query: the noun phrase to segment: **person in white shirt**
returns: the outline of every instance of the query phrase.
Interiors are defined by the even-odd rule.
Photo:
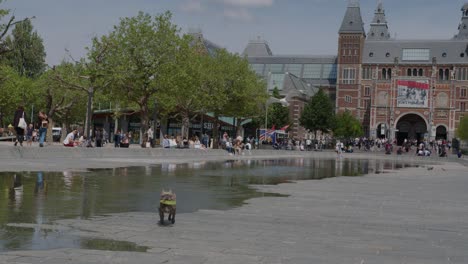
[[[67,135],[63,143],[65,145],[63,146],[69,147],[73,147],[75,146],[74,142],[75,136],[77,133],[77,129],[75,129]]]
[[[150,127],[152,126],[150,126],[147,132],[148,138],[148,142],[150,143],[150,147],[153,147],[154,145],[153,139],[154,137],[154,132],[152,128]]]

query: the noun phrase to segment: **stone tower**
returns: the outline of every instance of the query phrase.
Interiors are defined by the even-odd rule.
[[[339,31],[338,49],[337,86],[337,90],[336,103],[338,112],[348,109],[352,111],[354,115],[359,115],[357,111],[359,105],[361,72],[362,60],[362,56],[366,35],[360,9],[359,1],[354,0],[350,0]]]
[[[382,2],[379,2],[379,3],[376,10],[375,11],[373,20],[370,25],[370,29],[368,34],[367,37],[368,40],[389,40],[390,38],[390,34],[388,30],[388,25],[386,20],[385,11],[383,8],[383,6]]]

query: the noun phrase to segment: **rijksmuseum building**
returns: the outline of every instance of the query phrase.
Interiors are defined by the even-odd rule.
[[[348,110],[361,121],[366,136],[372,138],[382,138],[397,139],[399,143],[407,140],[438,139],[452,139],[460,121],[466,112],[468,81],[468,3],[462,7],[461,21],[456,32],[454,24],[454,36],[439,40],[401,40],[391,38],[388,24],[382,3],[378,4],[374,17],[367,32],[365,31],[359,4],[355,1],[350,1],[338,31],[338,54],[333,56],[314,56],[274,55],[266,41],[259,39],[250,41],[244,52],[253,70],[266,79],[270,90],[277,87],[284,96],[296,85],[303,87],[300,91],[310,95],[318,87],[325,89],[335,103],[337,112]],[[305,102],[296,94],[291,103],[290,114],[293,124],[293,137],[303,137],[306,131],[299,126],[299,117]]]

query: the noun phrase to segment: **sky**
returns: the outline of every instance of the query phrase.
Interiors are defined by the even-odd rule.
[[[86,55],[85,47],[89,46],[93,37],[109,33],[122,17],[136,16],[139,10],[155,15],[168,10],[173,13],[173,21],[184,33],[193,28],[201,29],[205,38],[232,52],[242,53],[249,40],[260,37],[268,42],[273,53],[277,55],[336,55],[338,32],[349,0],[39,0],[7,0],[0,7],[9,9],[18,19],[35,16],[32,24],[43,39],[47,55],[46,61],[51,67],[72,56],[75,60]],[[449,39],[457,33],[457,27],[461,20],[461,8],[467,0],[382,0],[392,37],[399,39]],[[375,9],[379,0],[361,0],[360,4],[366,32],[373,17]]]

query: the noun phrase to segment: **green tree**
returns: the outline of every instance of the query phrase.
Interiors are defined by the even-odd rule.
[[[363,135],[363,131],[362,126],[359,120],[354,117],[349,110],[339,113],[336,117],[336,125],[334,130],[333,131],[335,137],[339,138],[348,139],[358,137]]]
[[[289,112],[289,108],[284,106],[280,103],[274,103],[270,105],[269,104],[268,112],[267,129],[271,126],[275,125],[278,128],[280,128],[290,124]],[[272,97],[279,99],[281,99],[282,98],[277,87],[275,87],[272,92]]]
[[[7,53],[7,52],[11,51],[9,47],[6,44],[5,38],[6,38],[9,31],[13,26],[19,23],[29,20],[31,18],[27,18],[19,21],[16,20],[15,16],[10,16],[5,23],[0,23],[0,57]],[[0,22],[4,19],[9,16],[11,10],[7,9],[0,8]],[[0,6],[4,1],[5,0],[0,0]]]
[[[190,119],[198,113],[203,112],[204,105],[203,100],[207,97],[201,94],[203,76],[205,76],[203,62],[205,54],[200,54],[197,47],[192,45],[193,41],[191,36],[185,35],[181,40],[179,44],[179,52],[175,54],[175,58],[176,62],[171,75],[167,77],[171,84],[171,89],[161,89],[156,95],[160,110],[165,116],[176,113],[172,117],[180,117],[182,121],[181,133],[182,137],[189,138],[189,129]]]
[[[7,48],[10,52],[6,53],[5,57],[7,64],[13,68],[22,76],[33,78],[37,77],[44,72],[46,67],[45,60],[46,55],[42,39],[35,30],[33,33],[33,25],[29,19],[16,24],[11,35],[7,36],[5,41]]]
[[[331,131],[334,127],[335,123],[335,115],[332,103],[330,99],[324,91],[321,88],[311,99],[306,105],[299,120],[300,121],[300,125],[309,130],[314,132],[316,137],[317,131],[321,131],[323,133],[327,133]]]
[[[8,66],[0,65],[0,126],[3,127],[6,121],[8,123],[12,122],[13,114],[18,105],[25,105],[26,113],[29,114],[30,107],[37,97],[37,89],[34,81],[28,78],[20,76],[15,70]]]
[[[171,22],[172,14],[168,12],[153,17],[148,14],[141,12],[135,17],[130,17],[122,18],[119,23],[109,35],[108,39],[110,46],[108,53],[110,60],[107,65],[113,72],[113,82],[109,91],[123,107],[123,105],[137,108],[140,114],[141,122],[141,127],[144,132],[147,129],[150,117],[150,106],[154,105],[156,98],[156,94],[163,89],[171,89],[171,82],[175,79],[171,76],[176,68],[176,59],[181,40],[179,35],[180,29]]]
[[[37,84],[42,104],[38,104],[38,109],[45,111],[48,116],[49,124],[47,134],[47,141],[52,143],[52,127],[59,123],[66,128],[71,124],[81,123],[83,121],[83,117],[82,113],[85,112],[85,98],[77,91],[69,88],[69,86],[65,83],[57,80],[57,76],[67,76],[67,81],[72,81],[74,74],[71,70],[74,70],[74,64],[67,62],[62,62],[60,65],[56,66],[52,69],[48,70],[37,79]]]
[[[101,39],[93,38],[91,48],[87,48],[88,51],[86,59],[82,59],[73,63],[62,63],[61,67],[61,71],[55,71],[54,79],[68,89],[80,92],[85,94],[87,99],[86,105],[85,128],[85,135],[90,138],[90,130],[92,122],[93,105],[95,93],[108,87],[111,83],[113,72],[109,66],[108,68],[108,52],[109,45],[107,37],[103,36]]]
[[[466,116],[462,118],[456,132],[457,137],[461,139],[462,140],[467,141],[468,139],[468,116]]]

